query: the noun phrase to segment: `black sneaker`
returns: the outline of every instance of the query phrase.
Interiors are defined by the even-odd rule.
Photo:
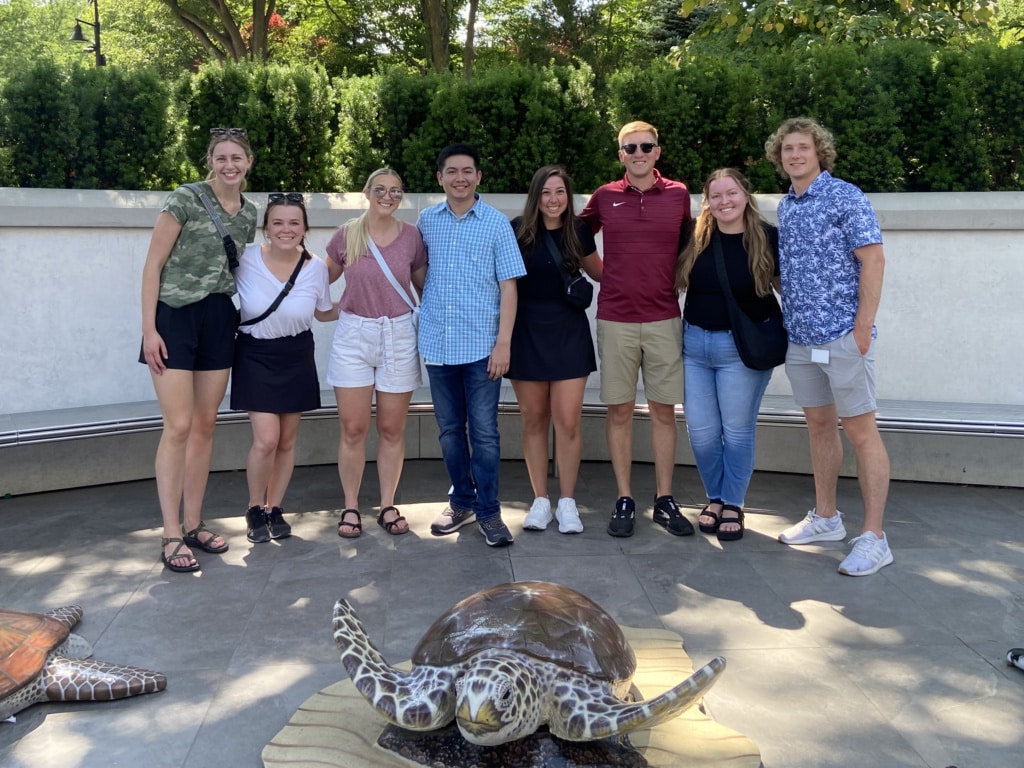
[[[672,534],[678,536],[684,536],[693,535],[695,531],[689,520],[683,516],[677,504],[671,495],[657,497],[654,504],[653,517],[654,522],[664,527]]]
[[[614,512],[607,529],[607,532],[610,536],[623,538],[632,536],[634,532],[635,510],[635,504],[633,499],[627,496],[623,496],[618,499],[616,503]]]
[[[264,508],[260,506],[253,506],[248,509],[246,513],[246,520],[248,528],[247,533],[247,539],[253,543],[265,543],[271,541],[271,535],[267,520],[267,514]]]
[[[269,534],[272,539],[280,539],[290,537],[291,533],[291,526],[283,519],[283,508],[274,506],[267,515],[267,525],[269,529]]]
[[[487,545],[491,547],[502,547],[512,545],[514,542],[513,536],[499,515],[494,516],[483,520],[477,520],[478,526],[481,533],[484,537]]]

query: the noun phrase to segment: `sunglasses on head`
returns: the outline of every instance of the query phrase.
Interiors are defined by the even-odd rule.
[[[650,154],[654,148],[658,147],[659,145],[655,143],[644,143],[639,143],[641,144],[631,143],[622,145],[620,148],[625,154],[630,155],[634,154],[638,148],[645,154]]]
[[[247,130],[243,128],[236,128],[214,127],[209,130],[210,136],[222,136],[229,135],[235,137],[247,137]]]
[[[304,205],[304,196],[300,193],[286,193],[278,192],[268,194],[268,204],[275,204],[285,202],[300,205]]]
[[[371,191],[375,198],[380,199],[384,198],[386,194],[393,200],[401,200],[404,194],[402,188],[394,187],[388,189],[383,186],[374,186]]]

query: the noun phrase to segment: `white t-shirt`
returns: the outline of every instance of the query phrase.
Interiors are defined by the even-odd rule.
[[[295,336],[311,328],[315,309],[324,311],[332,309],[327,266],[321,259],[314,257],[305,263],[292,289],[273,313],[257,324],[239,328],[240,332],[250,334],[255,338],[268,339]],[[284,287],[286,281],[279,281],[267,267],[263,261],[260,244],[249,244],[241,255],[235,276],[241,307],[241,317],[243,321],[260,316],[274,301]]]

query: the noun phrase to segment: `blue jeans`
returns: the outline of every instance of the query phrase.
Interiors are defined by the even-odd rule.
[[[748,485],[754,469],[756,420],[762,398],[771,377],[771,371],[756,371],[745,366],[740,358],[730,331],[710,331],[685,323],[683,357],[685,381],[684,412],[688,434],[700,476],[709,499],[720,499],[724,503],[742,507]]]
[[[452,508],[458,511],[473,510],[479,521],[500,515],[500,504],[498,499],[500,446],[497,417],[501,380],[490,380],[487,371],[488,359],[475,362],[459,365],[427,365],[435,416],[440,430],[439,440],[443,459],[453,487],[449,501]]]

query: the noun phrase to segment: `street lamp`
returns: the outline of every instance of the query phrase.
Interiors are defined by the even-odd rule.
[[[76,24],[72,35],[69,41],[76,42],[88,42],[87,38],[83,35],[82,24],[90,25],[93,29],[93,42],[91,46],[84,48],[85,52],[93,52],[95,56],[96,67],[100,67],[106,65],[106,57],[101,51],[101,31],[98,4],[98,0],[88,0],[94,9],[94,21],[90,22],[75,18]]]

